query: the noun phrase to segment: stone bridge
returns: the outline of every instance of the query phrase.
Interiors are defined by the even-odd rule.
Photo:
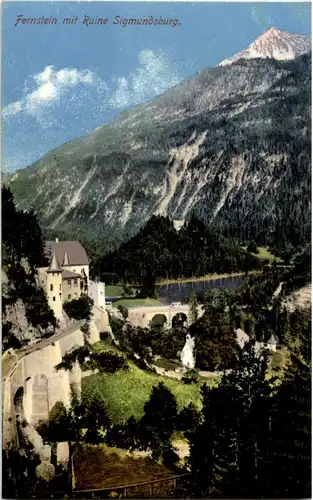
[[[132,308],[128,310],[128,321],[135,326],[145,327],[154,326],[163,326],[166,328],[170,328],[176,325],[188,325],[190,322],[190,308],[188,304],[183,304],[172,306],[168,305],[152,306],[148,306]],[[198,307],[198,314],[200,317],[203,313],[202,307]]]
[[[62,370],[56,371],[55,366],[61,362],[63,355],[74,347],[84,345],[83,333],[80,329],[82,321],[71,325],[47,339],[19,351],[13,358],[13,363],[9,363],[8,354],[2,365],[7,365],[3,372],[3,445],[6,446],[10,442],[18,443],[18,428],[17,421],[25,421],[32,427],[42,420],[47,420],[50,411],[58,400],[63,402],[65,406],[69,407],[71,396],[71,385],[75,384],[80,390],[81,376],[80,366],[76,366],[70,371]],[[94,343],[100,340],[100,333],[110,330],[107,312],[94,305],[92,321],[90,323],[90,343]]]

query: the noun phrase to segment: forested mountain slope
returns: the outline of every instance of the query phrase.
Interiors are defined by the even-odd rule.
[[[231,273],[240,271],[245,272],[258,269],[262,267],[260,260],[240,247],[235,241],[222,237],[209,229],[204,223],[193,218],[178,231],[174,229],[173,222],[167,218],[159,216],[153,216],[137,234],[122,245],[116,250],[96,260],[93,267],[93,272],[106,282],[106,277],[113,272],[122,282],[135,283],[141,283],[148,275],[155,278],[176,278],[202,276],[211,273]]]
[[[194,213],[225,234],[233,236],[242,241],[256,240],[258,244],[280,247],[300,246],[310,240],[311,83],[311,55],[304,55],[292,61],[278,61],[271,59],[240,60],[230,65],[208,69],[166,92],[154,100],[123,113],[116,119],[84,137],[68,143],[50,152],[37,163],[14,174],[9,181],[19,209],[32,207],[38,215],[42,225],[52,230],[73,231],[83,228],[91,235],[134,234],[153,215],[165,215],[175,219],[187,219]]]

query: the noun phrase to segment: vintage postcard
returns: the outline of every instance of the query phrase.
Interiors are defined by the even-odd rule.
[[[311,498],[311,3],[190,2],[12,1],[2,3],[1,133],[2,227],[2,498]]]

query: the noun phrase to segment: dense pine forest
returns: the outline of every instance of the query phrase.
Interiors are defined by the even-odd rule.
[[[43,335],[47,332],[53,332],[57,325],[53,312],[48,305],[45,293],[38,285],[36,280],[37,268],[45,264],[44,249],[44,238],[36,216],[33,212],[29,212],[17,210],[10,189],[3,186],[2,191],[2,335],[3,349],[10,347],[21,347],[23,343],[23,333],[20,325],[11,323],[12,311],[16,312],[19,317],[24,316],[29,329],[37,331],[38,335]]]
[[[153,216],[141,230],[116,250],[100,257],[94,262],[92,272],[105,281],[106,274],[115,273],[119,280],[130,283],[141,283],[147,275],[152,275],[157,279],[163,278],[167,279],[172,278],[195,277],[213,273],[221,274],[241,271],[245,272],[261,268],[260,261],[254,256],[242,249],[235,240],[223,237],[218,233],[212,230],[200,220],[193,218],[178,231],[174,227],[173,223],[168,217]]]

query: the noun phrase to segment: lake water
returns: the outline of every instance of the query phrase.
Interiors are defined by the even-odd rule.
[[[198,299],[201,299],[206,290],[211,289],[234,289],[243,283],[245,278],[244,276],[234,276],[236,277],[224,278],[219,278],[214,280],[196,281],[184,283],[176,283],[160,286],[158,289],[159,300],[164,304],[169,304],[173,302],[179,302],[186,303],[189,294],[191,289],[194,288]],[[121,299],[119,297],[107,297],[107,300],[113,303]]]
[[[196,281],[184,283],[176,283],[160,286],[158,289],[159,298],[162,303],[166,304],[178,301],[184,303],[186,302],[191,289],[194,288],[196,292],[197,297],[201,298],[206,291],[210,289],[234,289],[243,283],[245,278],[244,276],[234,276],[236,277],[224,278],[219,278],[215,280]]]

